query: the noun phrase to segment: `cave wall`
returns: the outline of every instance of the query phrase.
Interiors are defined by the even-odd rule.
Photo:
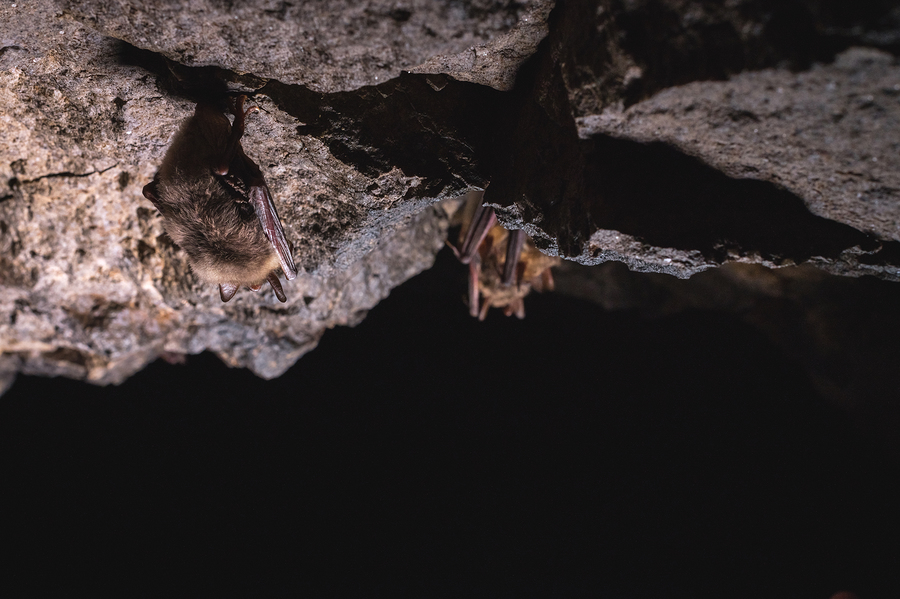
[[[776,267],[807,263],[832,274],[900,281],[900,135],[900,12],[891,1],[848,4],[826,0],[716,2],[677,0],[316,2],[125,2],[47,1],[0,7],[0,375],[7,386],[17,372],[75,377],[102,384],[119,382],[155,358],[212,350],[230,365],[248,367],[264,378],[277,376],[313,347],[327,328],[355,323],[395,286],[430,265],[446,234],[447,219],[438,202],[479,187],[506,226],[525,227],[541,250],[589,265],[618,260],[634,270],[686,277],[732,261]],[[192,275],[182,251],[163,234],[159,215],[141,195],[178,127],[197,103],[237,92],[249,93],[262,110],[250,117],[243,147],[263,168],[302,274],[286,287],[288,303],[243,291],[228,305]]]

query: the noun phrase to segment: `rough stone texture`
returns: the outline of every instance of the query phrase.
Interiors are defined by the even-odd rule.
[[[542,249],[591,265],[615,259],[634,269],[685,277],[730,261],[754,262],[774,267],[811,261],[832,272],[851,275],[870,273],[896,281],[900,275],[900,260],[893,236],[900,218],[897,171],[892,169],[900,104],[892,92],[899,71],[893,53],[900,28],[900,12],[892,4],[852,8],[828,2],[667,2],[649,1],[561,3],[551,17],[550,33],[541,52],[519,81],[524,99],[511,110],[506,162],[496,169],[485,195],[505,224],[526,228]],[[846,50],[833,66],[814,66],[816,61],[829,62],[856,42],[878,38],[886,41],[880,50]],[[777,67],[760,73],[745,73],[729,82],[700,82],[669,90],[672,85],[710,79],[725,79],[743,70]],[[817,151],[824,165],[814,172],[806,163]],[[760,139],[784,145],[778,152],[758,147]],[[824,197],[831,176],[839,180],[837,193]],[[766,157],[771,154],[766,170],[747,169]],[[844,122],[834,116],[837,108],[844,110]],[[853,85],[863,90],[853,98]]]
[[[833,65],[815,65],[810,71],[799,73],[773,69],[743,73],[726,82],[691,84],[670,88],[624,111],[613,109],[578,119],[579,134],[584,139],[600,133],[645,142],[663,141],[735,178],[750,178],[769,181],[798,195],[812,213],[842,223],[884,239],[900,241],[900,136],[890,134],[900,132],[900,66],[891,54],[867,48],[852,48],[839,55]]]
[[[301,123],[263,96],[256,98],[263,111],[251,117],[243,146],[262,165],[303,273],[286,287],[290,302],[281,306],[271,294],[254,295],[245,291],[223,306],[214,288],[198,285],[182,253],[163,233],[159,216],[139,190],[152,175],[180,122],[192,113],[194,102],[165,93],[165,78],[133,64],[135,52],[40,5],[0,6],[0,21],[11,25],[3,30],[0,153],[0,384],[9,386],[14,372],[68,376],[102,384],[119,382],[155,358],[211,350],[231,365],[248,367],[261,376],[276,377],[316,344],[326,328],[355,324],[396,285],[430,266],[446,235],[446,216],[430,204],[466,188],[464,180],[448,186],[438,177],[423,185],[423,176],[407,175],[394,166],[371,167],[367,176],[337,159],[319,138],[296,134]]]
[[[900,9],[887,0],[862,5],[828,0],[640,0],[312,3],[224,2],[182,3],[44,1],[0,8],[0,388],[18,371],[73,376],[102,383],[119,381],[157,356],[213,349],[228,362],[274,377],[310,349],[327,326],[355,322],[396,284],[428,265],[444,234],[445,218],[429,206],[471,188],[482,188],[502,222],[531,232],[537,248],[589,264],[618,260],[634,269],[685,277],[732,261],[783,267],[806,262],[833,273],[900,280],[897,59],[900,48]],[[250,117],[243,147],[266,175],[302,275],[286,287],[288,305],[246,291],[224,306],[211,288],[197,284],[182,253],[162,232],[158,215],[139,190],[152,176],[179,125],[199,100],[218,101],[240,89],[263,109]]]
[[[551,0],[535,0],[527,5],[513,28],[506,34],[487,43],[474,46],[456,54],[435,56],[423,64],[408,70],[413,73],[446,74],[458,80],[486,85],[505,92],[513,89],[519,68],[535,53],[540,43],[547,35],[550,12],[555,3]]]
[[[134,2],[110,2],[103,0],[59,0],[62,10],[105,34],[160,54],[185,66],[213,66],[307,87],[318,92],[347,91],[384,82],[441,54],[456,64],[470,62],[481,63],[494,55],[512,53],[522,59],[531,53],[518,52],[517,45],[499,41],[525,14],[531,22],[546,14],[552,1],[508,2],[497,0],[318,0],[293,3],[275,0],[247,2],[205,0],[188,4],[166,0]],[[461,72],[484,68],[480,65],[456,66]],[[500,81],[510,78],[507,72],[494,74]],[[542,7],[536,16],[530,8],[533,3]],[[462,52],[462,59],[450,58]]]

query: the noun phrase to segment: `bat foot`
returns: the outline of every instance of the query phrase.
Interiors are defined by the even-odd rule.
[[[236,97],[231,104],[231,111],[235,118],[240,120],[242,125],[245,118],[252,113],[259,112],[260,108],[257,104],[244,109],[244,103],[248,100],[247,96],[242,94]]]
[[[233,298],[239,289],[239,285],[232,283],[221,283],[219,286],[220,299],[224,302],[228,302]],[[286,302],[286,297],[277,275],[273,272],[267,276],[267,282],[269,282],[277,298],[282,302]],[[261,284],[248,285],[247,288],[254,292],[258,292],[262,286]]]
[[[277,275],[271,271],[267,277],[267,280],[272,288],[276,296],[282,303],[286,302],[286,295],[285,295],[279,279]]]
[[[247,95],[241,94],[236,97],[232,97],[228,102],[230,111],[236,118],[240,115],[243,116],[243,105],[247,98]]]
[[[223,302],[227,302],[234,297],[238,289],[238,285],[231,283],[223,283],[219,285],[220,298]]]

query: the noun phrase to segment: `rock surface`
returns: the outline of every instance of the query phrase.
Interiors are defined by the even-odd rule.
[[[62,10],[95,29],[143,49],[153,51],[186,66],[213,66],[291,84],[298,84],[318,92],[350,91],[366,85],[376,85],[430,61],[420,72],[453,73],[492,70],[492,75],[474,75],[482,83],[489,76],[501,86],[514,76],[517,65],[495,65],[495,56],[527,58],[545,33],[544,21],[552,3],[546,0],[511,2],[494,0],[437,1],[433,0],[319,0],[294,3],[282,1],[224,2],[205,0],[185,5],[164,0],[112,3],[101,0],[60,0]],[[519,29],[537,28],[537,33],[529,36],[530,47],[520,51],[519,44],[503,38],[519,24]],[[435,69],[452,62],[451,70]]]
[[[447,217],[432,203],[466,189],[467,182],[448,183],[405,174],[396,166],[372,167],[366,175],[336,158],[319,138],[296,134],[303,124],[262,96],[256,98],[263,111],[251,117],[243,147],[263,167],[303,272],[288,288],[289,303],[281,306],[272,295],[243,293],[223,306],[214,288],[199,285],[181,252],[163,233],[158,213],[141,194],[141,185],[150,180],[180,122],[193,112],[193,101],[166,93],[170,72],[164,63],[162,76],[134,63],[146,57],[117,41],[79,25],[46,4],[0,7],[0,19],[11,26],[3,32],[0,150],[0,366],[1,388],[10,385],[15,372],[79,378],[100,384],[118,383],[160,355],[174,360],[181,354],[212,350],[231,365],[247,367],[263,377],[276,377],[314,346],[327,327],[355,324],[398,284],[431,265],[446,236]]]
[[[780,267],[807,262],[832,273],[900,281],[900,174],[897,147],[900,130],[900,11],[888,1],[856,6],[826,0],[773,3],[751,0],[723,3],[677,0],[371,2],[211,2],[206,3],[49,1],[0,6],[0,351],[0,389],[19,371],[114,384],[155,358],[212,349],[228,363],[276,377],[310,349],[327,327],[354,323],[390,289],[430,264],[446,233],[446,216],[433,204],[478,187],[506,225],[526,228],[540,250],[589,264],[615,260],[635,269],[684,277],[733,261]],[[151,178],[178,127],[200,100],[217,102],[239,90],[262,108],[249,119],[243,148],[262,167],[303,274],[286,287],[289,303],[245,291],[224,306],[213,289],[197,284],[182,253],[162,232],[159,216],[139,190]]]
[[[857,276],[866,272],[896,281],[900,271],[895,235],[900,209],[896,145],[900,104],[894,88],[900,74],[895,56],[900,28],[900,11],[883,3],[881,9],[837,7],[830,3],[728,3],[638,1],[560,4],[552,16],[550,35],[521,85],[530,90],[514,111],[506,163],[496,170],[484,200],[495,205],[505,224],[526,228],[544,249],[589,265],[617,259],[636,269],[685,277],[729,261],[755,262],[774,267],[811,261],[832,272]],[[850,49],[857,41],[879,38],[865,33],[868,21],[886,43],[879,49]],[[858,24],[856,38],[834,23]]]
[[[743,73],[724,83],[695,83],[671,88],[626,109],[578,118],[579,136],[588,139],[600,133],[644,142],[663,142],[697,158],[736,179],[751,178],[771,182],[799,196],[813,214],[849,225],[881,239],[900,241],[900,138],[889,132],[900,132],[900,66],[891,54],[867,48],[852,48],[838,55],[833,65],[817,65],[802,74],[773,69]]]

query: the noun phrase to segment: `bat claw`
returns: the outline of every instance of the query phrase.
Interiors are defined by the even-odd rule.
[[[461,256],[460,252],[455,245],[454,245],[447,240],[444,241],[445,245],[450,248],[453,252],[456,258],[460,260]]]
[[[246,94],[240,94],[229,101],[232,114],[236,116],[243,113],[243,105],[247,98]]]

